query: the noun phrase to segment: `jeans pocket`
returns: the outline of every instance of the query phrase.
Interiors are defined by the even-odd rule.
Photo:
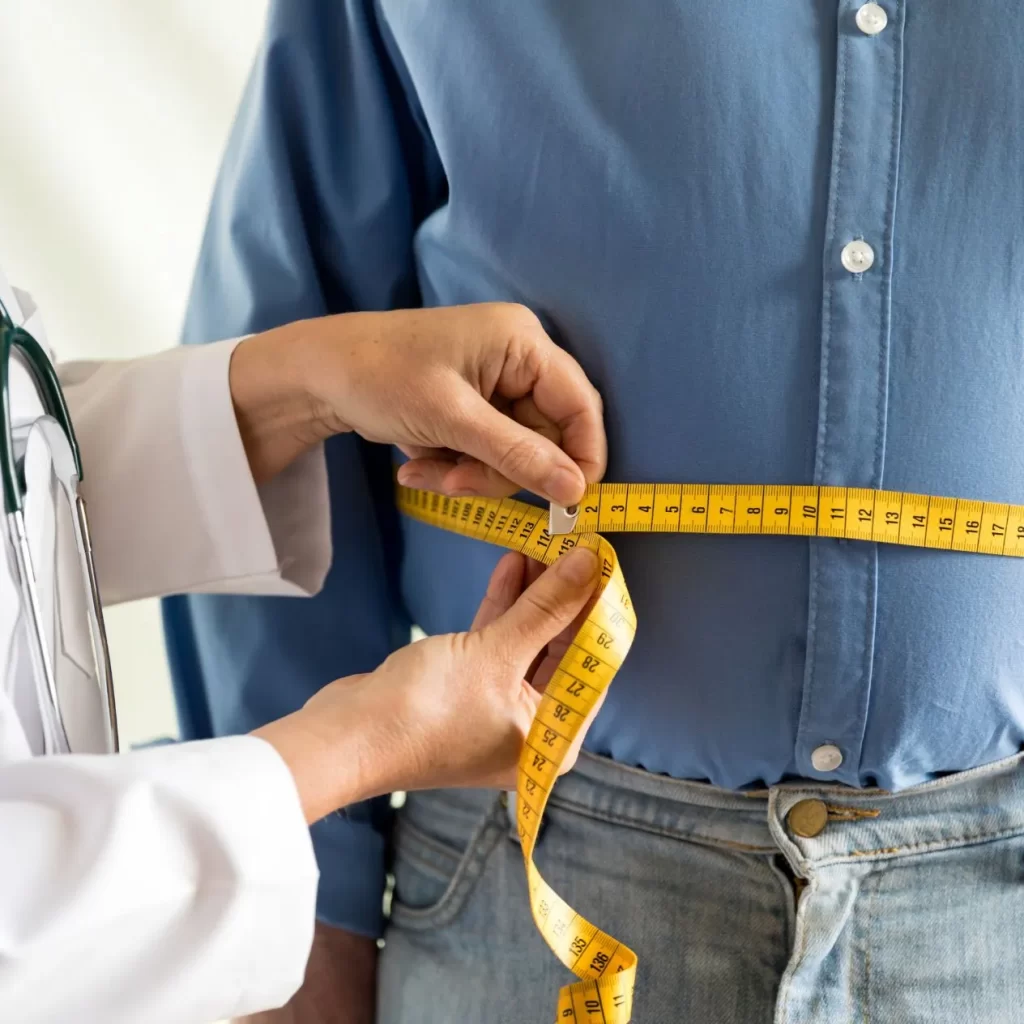
[[[500,839],[508,836],[508,817],[506,807],[499,794],[478,792],[439,791],[411,795],[399,815],[395,828],[393,868],[394,884],[390,913],[392,926],[415,930],[435,929],[451,923],[464,907],[484,872],[488,858]]]

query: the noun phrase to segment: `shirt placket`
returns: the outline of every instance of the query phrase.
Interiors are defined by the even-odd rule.
[[[823,270],[819,419],[816,445],[815,480],[816,484],[881,487],[885,445],[892,258],[902,95],[903,45],[906,0],[863,3],[845,0],[839,4],[834,124]],[[859,769],[865,727],[869,712],[877,588],[877,549],[875,545],[824,540],[811,543],[807,659],[795,753],[797,772],[808,777],[862,784]]]

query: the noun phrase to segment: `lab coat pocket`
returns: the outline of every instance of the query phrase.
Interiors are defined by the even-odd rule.
[[[508,816],[501,795],[491,791],[444,790],[410,794],[397,819],[393,863],[394,887],[391,906],[391,925],[404,929],[425,930],[440,928],[454,921],[475,891],[495,847],[508,833]]]

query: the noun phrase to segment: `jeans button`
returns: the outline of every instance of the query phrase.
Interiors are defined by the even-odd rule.
[[[824,829],[827,823],[828,811],[824,802],[817,799],[805,799],[794,805],[787,815],[787,821],[789,829],[794,835],[805,838],[812,838],[818,836]]]

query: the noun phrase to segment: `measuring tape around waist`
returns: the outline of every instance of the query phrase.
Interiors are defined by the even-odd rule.
[[[1024,557],[1024,506],[858,488],[766,485],[628,484],[605,483],[590,486],[578,507],[545,510],[515,499],[453,498],[397,486],[397,501],[400,512],[430,525],[514,550],[549,565],[575,545],[592,548],[601,562],[601,578],[594,605],[549,682],[520,757],[516,798],[516,814],[534,921],[553,952],[580,980],[559,992],[557,1021],[581,1024],[629,1024],[637,964],[636,954],[574,911],[543,879],[533,861],[540,820],[571,744],[625,658],[635,635],[636,618],[614,548],[599,532],[663,532],[774,535],[832,538]]]
[[[576,511],[552,507],[553,533],[653,532],[809,536],[884,543],[1009,556],[1024,557],[1024,506],[863,488],[773,485],[631,484],[604,483],[591,486]]]

